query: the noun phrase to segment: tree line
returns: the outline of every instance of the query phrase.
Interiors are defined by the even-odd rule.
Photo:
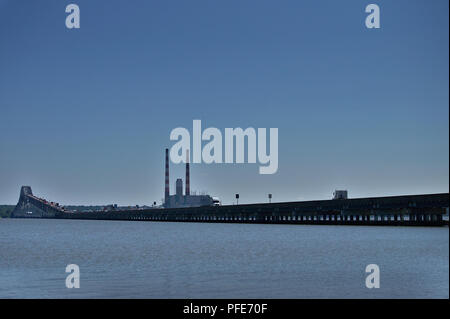
[[[11,217],[12,212],[14,209],[15,205],[0,205],[0,218],[7,218]]]

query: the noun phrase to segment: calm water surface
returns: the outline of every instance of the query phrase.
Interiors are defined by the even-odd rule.
[[[449,298],[449,228],[331,226],[270,225],[141,222],[0,219],[0,298]],[[380,265],[381,289],[366,289],[365,284],[365,266],[372,263]],[[67,289],[65,285],[67,264],[79,264],[81,276],[81,289]]]

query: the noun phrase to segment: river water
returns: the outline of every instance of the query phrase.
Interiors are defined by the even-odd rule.
[[[27,219],[0,219],[0,298],[449,298],[449,227],[397,227],[229,224],[109,221],[55,220]],[[380,271],[380,288],[368,289],[365,284],[367,274],[364,270],[368,264],[378,264]],[[77,264],[80,270],[80,288],[66,289],[67,264]]]

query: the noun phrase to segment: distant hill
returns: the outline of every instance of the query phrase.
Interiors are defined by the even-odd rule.
[[[65,205],[64,208],[68,210],[81,212],[80,211],[88,212],[86,211],[101,211],[105,209],[106,208],[111,209],[114,207],[113,203],[108,205],[93,205],[89,206],[79,205]],[[138,207],[136,206],[116,206],[115,207],[115,209],[133,209]],[[147,209],[152,208],[152,207],[144,205],[145,206],[138,206],[140,208]]]
[[[79,205],[66,205],[68,206],[63,206],[68,210],[81,212],[79,211],[100,211],[104,209],[104,208],[108,206],[113,206],[111,205],[93,205],[89,206]],[[10,218],[13,210],[14,210],[15,206],[16,205],[0,205],[0,218]],[[131,207],[132,206],[129,206],[125,207],[119,207],[119,209],[122,209],[135,208],[135,206]],[[146,206],[141,206],[141,208],[150,208],[152,207]]]
[[[103,210],[104,206],[105,205],[93,205],[89,206],[79,205],[67,205],[63,206],[68,210],[75,211],[92,211]]]
[[[12,212],[15,207],[15,205],[0,205],[0,218],[8,218],[10,217]]]

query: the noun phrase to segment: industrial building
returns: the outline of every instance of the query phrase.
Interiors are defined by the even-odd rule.
[[[348,199],[348,191],[346,190],[335,190],[333,194],[333,199]]]
[[[169,151],[166,147],[165,154],[165,188],[164,207],[167,208],[193,207],[206,206],[216,206],[220,204],[219,200],[208,195],[191,195],[190,190],[190,173],[189,154],[189,150],[185,156],[187,157],[186,162],[185,193],[183,196],[183,182],[181,178],[177,178],[175,185],[176,190],[175,195],[170,195],[169,163]]]

